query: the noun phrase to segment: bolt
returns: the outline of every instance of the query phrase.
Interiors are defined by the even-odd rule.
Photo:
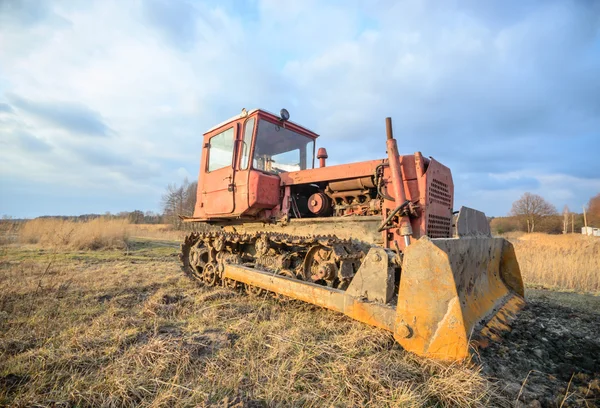
[[[377,262],[381,261],[381,257],[379,253],[374,253],[373,257],[372,257],[375,262]]]
[[[412,337],[412,329],[406,323],[402,322],[401,322],[396,329],[396,333],[399,337],[404,338],[408,338]]]
[[[313,206],[316,206],[317,204],[317,202],[314,198],[311,202],[312,207]]]

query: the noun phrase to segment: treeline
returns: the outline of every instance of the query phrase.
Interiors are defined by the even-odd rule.
[[[510,213],[505,217],[493,217],[490,221],[490,225],[493,233],[498,234],[515,231],[530,232],[539,232],[552,234],[571,233],[581,233],[581,229],[586,225],[596,227],[600,227],[600,193],[590,199],[586,208],[586,214],[571,211],[568,206],[564,206],[562,212],[559,213],[556,208],[542,197],[537,194],[526,193],[513,203]]]
[[[581,233],[581,229],[584,225],[583,214],[572,213],[569,217],[568,229],[564,230],[564,221],[562,215],[549,215],[542,217],[532,232],[539,232],[551,234],[561,234],[565,231],[570,234],[573,230],[576,233]],[[504,217],[492,217],[490,221],[491,230],[495,234],[501,234],[516,231],[528,232],[526,220],[518,216],[508,216]]]

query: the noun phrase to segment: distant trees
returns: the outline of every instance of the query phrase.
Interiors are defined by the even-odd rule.
[[[163,223],[163,217],[161,214],[151,211],[142,212],[141,210],[136,210],[132,211],[123,211],[113,214],[108,211],[103,214],[85,214],[77,216],[41,216],[36,218],[49,219],[59,219],[77,222],[84,222],[93,220],[98,218],[102,218],[111,220],[120,219],[127,219],[130,223],[137,224],[159,224]]]
[[[144,212],[143,212],[139,210],[135,210],[131,212],[130,212],[127,217],[128,218],[130,223],[135,224],[139,224],[144,223]]]
[[[179,217],[180,215],[187,216],[192,216],[196,202],[197,182],[189,182],[186,177],[181,185],[173,184],[169,184],[165,193],[162,198],[163,216],[166,222],[173,225],[175,228],[180,229],[183,227],[183,223]]]
[[[490,222],[490,226],[494,234],[503,234],[509,232],[516,231],[520,231],[520,223],[517,217],[494,217]]]
[[[513,203],[510,215],[519,217],[521,219],[526,223],[528,233],[535,231],[535,226],[546,216],[555,215],[557,212],[555,207],[539,195],[526,192],[523,196]]]
[[[587,218],[588,226],[600,227],[600,193],[599,193],[593,197],[589,200],[587,212]]]

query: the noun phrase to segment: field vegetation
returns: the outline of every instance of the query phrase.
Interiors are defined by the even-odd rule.
[[[53,218],[38,218],[24,223],[19,229],[19,239],[21,243],[30,244],[39,244],[45,247],[65,248],[81,250],[91,250],[111,248],[126,248],[129,237],[129,222],[124,219],[107,219],[99,218],[84,222],[77,222]]]
[[[558,290],[585,292],[600,294],[600,238],[577,234],[551,235],[539,233],[524,234],[520,233],[512,233],[505,236],[513,243],[523,278],[526,285],[532,287],[540,287]]]
[[[500,406],[509,404],[500,387],[487,380],[473,364],[440,364],[404,352],[388,334],[330,312],[298,302],[238,295],[228,290],[197,287],[181,274],[177,265],[178,243],[129,237],[129,250],[86,251],[13,244],[1,248],[0,277],[0,405],[23,406],[220,406],[224,407],[277,406]]]
[[[178,265],[179,240],[184,233],[165,225],[133,225],[126,221],[100,218],[85,222],[45,219],[2,226],[7,237],[0,249],[0,406],[209,406],[232,407],[271,406],[473,406],[512,406],[516,400],[500,384],[487,378],[476,363],[442,364],[405,353],[390,335],[337,314],[298,302],[276,300],[267,295],[260,297],[242,296],[228,290],[197,287],[181,274]],[[514,243],[526,285],[599,293],[600,240],[576,235],[514,234],[508,237]]]
[[[45,248],[84,250],[117,249],[127,249],[131,237],[138,237],[163,240],[181,240],[187,232],[182,230],[175,229],[171,224],[134,224],[127,218],[99,217],[83,220],[77,220],[62,218],[47,217],[24,221],[18,221],[6,220],[0,221],[0,244],[17,243],[38,245]]]

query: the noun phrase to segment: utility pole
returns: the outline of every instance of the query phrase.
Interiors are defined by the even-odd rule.
[[[570,214],[572,215],[571,219],[572,223],[572,233],[574,233],[574,213]]]
[[[584,222],[585,230],[585,235],[588,235],[587,224],[586,212],[585,205],[583,207]]]

